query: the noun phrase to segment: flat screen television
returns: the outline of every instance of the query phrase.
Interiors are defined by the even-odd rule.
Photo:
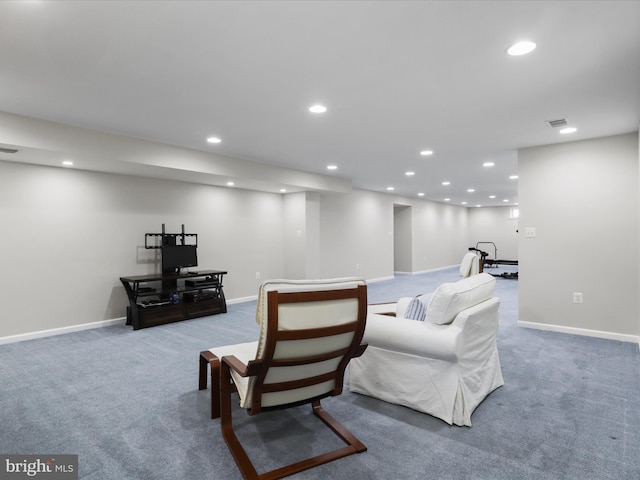
[[[194,245],[179,245],[175,246],[162,246],[162,269],[163,273],[174,273],[179,272],[180,269],[186,267],[193,267],[197,266],[197,247]]]

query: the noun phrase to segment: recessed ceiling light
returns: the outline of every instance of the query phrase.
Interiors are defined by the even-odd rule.
[[[422,196],[426,195],[422,192],[418,193],[417,195],[422,197]]]
[[[493,162],[485,162],[484,164],[483,162],[483,167],[492,167],[496,164]]]
[[[326,107],[322,105],[317,104],[312,106],[309,109],[310,112],[315,113],[324,113],[328,110],[327,109]]]
[[[509,178],[509,179],[514,180],[519,178],[518,175],[511,175]]]
[[[560,134],[568,134],[573,133],[577,131],[577,128],[573,127],[567,127],[560,130],[559,131]]]
[[[217,137],[211,137],[207,138],[207,140],[208,143],[216,144],[221,143],[221,139]]]
[[[445,198],[444,201],[449,202],[450,200],[450,198]]]
[[[443,180],[442,185],[446,186],[450,185],[450,182],[448,181],[444,181]]]
[[[503,202],[507,203],[508,201],[509,203],[509,199],[503,199]]]
[[[477,207],[479,208],[483,206],[479,204],[476,204],[476,208]]]
[[[463,205],[467,205],[467,203],[468,202],[464,201],[460,203]]]
[[[434,152],[431,150],[424,150],[420,152],[420,155],[425,156],[429,156],[433,154]]]
[[[74,164],[74,162],[70,160],[64,160],[63,162],[62,160],[62,165],[67,166],[73,166]]]
[[[467,189],[468,194],[469,193],[472,193],[476,191],[474,190],[476,189],[471,188]]]
[[[328,165],[326,168],[329,170],[337,170],[337,165]]]
[[[395,188],[391,186],[390,186],[386,188],[386,190],[391,191],[393,191]]]
[[[520,41],[511,46],[507,51],[508,54],[512,56],[518,56],[527,54],[531,52],[536,48],[536,43],[529,41]]]
[[[494,195],[490,195],[489,197],[490,199],[494,199],[497,197]]]
[[[235,185],[234,182],[230,181],[228,183],[227,181],[227,186],[233,186]]]
[[[409,171],[405,172],[405,175],[408,176],[414,176],[415,174],[415,172],[413,171]]]

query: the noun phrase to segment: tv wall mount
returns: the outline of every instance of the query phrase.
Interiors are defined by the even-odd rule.
[[[145,233],[145,249],[159,249],[165,246],[188,245],[192,245],[197,247],[197,239],[198,235],[193,233],[185,233],[185,227],[182,223],[181,229],[181,233],[166,233],[165,228],[165,224],[162,224],[162,233]]]

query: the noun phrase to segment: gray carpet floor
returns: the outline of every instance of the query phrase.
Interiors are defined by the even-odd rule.
[[[518,328],[517,324],[517,280],[497,279],[497,294],[501,299],[501,324],[497,341],[506,384],[491,394],[474,412],[472,428],[450,426],[440,420],[412,410],[349,392],[323,402],[324,407],[367,445],[369,450],[299,474],[289,478],[347,480],[370,479],[533,479],[540,480],[605,479],[640,479],[640,352],[636,344]],[[238,479],[242,478],[220,435],[219,421],[209,419],[209,391],[197,390],[198,353],[207,347],[256,340],[255,302],[229,305],[229,313],[136,331],[126,326],[115,326],[0,346],[0,454],[79,454],[79,478],[90,480]],[[234,426],[260,472],[341,445],[305,407],[251,417],[239,409],[234,410]],[[398,275],[395,279],[369,284],[369,303],[392,301],[399,297],[432,292],[440,283],[459,279],[454,268],[417,275]]]

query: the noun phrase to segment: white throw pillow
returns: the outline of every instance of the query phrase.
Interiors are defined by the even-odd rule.
[[[421,301],[419,297],[414,297],[410,302],[405,311],[404,318],[413,320],[424,321],[426,314],[426,305]]]
[[[432,296],[427,308],[426,315],[426,321],[435,324],[441,325],[451,323],[459,312],[465,309],[478,304],[492,297],[495,287],[495,278],[487,273],[480,274],[471,276],[454,283],[445,283],[441,285]]]

